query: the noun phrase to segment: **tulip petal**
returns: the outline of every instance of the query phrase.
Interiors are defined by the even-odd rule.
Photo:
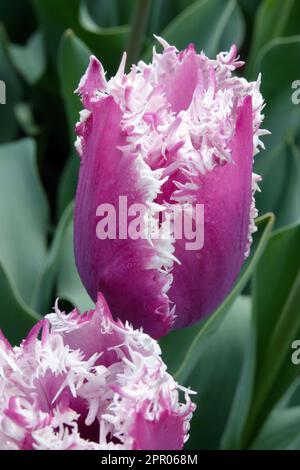
[[[134,440],[134,450],[173,450],[180,449],[183,447],[185,440],[185,432],[184,428],[186,419],[186,416],[182,416],[181,419],[177,416],[165,411],[156,422],[145,420],[144,416],[140,413],[138,413],[135,420],[133,436]]]
[[[106,335],[102,334],[113,320],[109,309],[103,296],[99,292],[95,309],[82,314],[75,309],[66,317],[61,317],[57,304],[55,308],[56,314],[53,318],[58,320],[58,325],[52,324],[53,329],[61,334],[64,340],[64,343],[69,345],[73,349],[80,349],[84,354],[84,358],[87,359],[95,355],[101,354],[96,361],[97,365],[101,364],[107,366],[111,365],[118,358],[113,348],[122,343],[122,336],[116,331]]]
[[[164,87],[166,94],[168,103],[171,105],[172,111],[177,113],[188,108],[190,104],[196,87],[199,83],[199,70],[197,63],[196,53],[193,44],[191,44],[180,54],[180,60],[176,62],[175,70],[160,79],[165,83]]]
[[[82,96],[83,104],[88,109],[92,109],[93,103],[96,97],[94,93],[105,92],[107,84],[106,82],[104,70],[101,64],[95,56],[91,56],[90,60],[89,65],[86,72],[81,79],[78,87],[76,92]]]
[[[95,215],[99,205],[108,204],[115,208],[117,221],[119,218],[119,196],[126,196],[128,207],[137,202],[146,206],[154,200],[160,188],[160,181],[143,160],[121,150],[125,143],[125,136],[120,125],[122,114],[119,106],[109,95],[92,104],[92,112],[85,121],[80,123],[77,130],[82,140],[82,155],[79,181],[76,198],[75,221],[75,253],[78,270],[86,288],[93,300],[97,299],[98,292],[102,292],[109,303],[113,316],[132,323],[137,328],[142,327],[154,337],[158,337],[164,334],[170,329],[172,322],[168,299],[166,292],[170,279],[169,275],[156,269],[149,269],[152,260],[157,257],[157,250],[145,239],[111,239],[99,240],[96,230],[100,218]]]
[[[246,97],[237,112],[236,131],[231,145],[232,153],[232,162],[227,162],[223,165],[215,167],[212,171],[198,177],[199,188],[196,193],[197,203],[204,205],[204,247],[199,251],[189,251],[185,249],[186,240],[177,240],[175,254],[182,263],[173,268],[173,283],[169,293],[170,299],[175,303],[177,316],[175,323],[175,328],[191,324],[208,315],[220,304],[232,287],[244,260],[248,240],[252,194],[253,138],[251,97]]]

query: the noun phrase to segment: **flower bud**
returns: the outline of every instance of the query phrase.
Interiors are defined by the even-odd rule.
[[[162,53],[153,52],[153,63],[147,64],[141,61],[125,74],[125,54],[116,75],[107,82],[101,63],[93,56],[77,90],[85,108],[76,127],[78,136],[76,144],[81,160],[75,212],[75,253],[78,270],[86,289],[94,301],[99,291],[105,295],[114,317],[129,321],[137,328],[141,327],[156,339],[173,328],[184,327],[204,318],[215,310],[229,293],[249,252],[256,214],[254,194],[259,176],[252,174],[253,156],[263,144],[259,137],[268,132],[261,130],[263,99],[259,91],[260,80],[250,83],[232,74],[242,64],[233,45],[229,53],[220,53],[212,61],[203,53],[197,54],[192,44],[180,52],[159,38],[164,48]],[[144,213],[137,218],[137,208],[145,207]]]

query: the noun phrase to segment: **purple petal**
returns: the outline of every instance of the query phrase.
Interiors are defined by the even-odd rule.
[[[75,222],[75,252],[78,271],[92,299],[96,301],[98,292],[102,292],[107,300],[114,317],[132,323],[136,328],[142,327],[154,337],[159,337],[169,330],[172,320],[169,310],[169,301],[164,292],[169,279],[166,275],[148,267],[151,261],[156,255],[156,251],[147,240],[118,239],[114,240],[101,240],[97,237],[96,228],[100,218],[96,216],[97,207],[101,204],[110,204],[116,208],[118,217],[119,196],[127,196],[128,207],[135,202],[146,205],[149,201],[149,187],[158,185],[150,169],[141,161],[137,161],[132,155],[121,152],[120,147],[125,144],[125,136],[120,127],[121,109],[110,96],[93,104],[93,112],[80,127],[83,151],[76,199]],[[149,175],[141,176],[141,170]]]
[[[196,87],[199,83],[200,77],[199,69],[197,65],[196,54],[193,44],[191,44],[186,50],[181,53],[180,59],[177,63],[174,71],[164,77],[164,87],[168,101],[173,111],[177,113],[188,108],[190,104]]]
[[[217,166],[210,172],[198,177],[199,187],[197,194],[197,203],[204,204],[204,246],[199,252],[185,250],[186,240],[177,240],[175,254],[182,263],[174,267],[173,274],[173,283],[169,293],[170,298],[176,305],[177,317],[175,323],[176,328],[188,325],[203,318],[213,311],[224,299],[229,292],[239,272],[244,260],[248,237],[252,191],[253,139],[251,98],[247,96],[237,113],[236,131],[232,143],[232,162],[228,162],[221,166]]]

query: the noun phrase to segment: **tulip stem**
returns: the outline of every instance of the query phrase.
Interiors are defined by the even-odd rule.
[[[150,12],[151,0],[136,0],[136,5],[133,12],[131,24],[131,31],[128,43],[127,50],[127,67],[129,67],[138,60],[142,45],[147,25],[148,16]]]

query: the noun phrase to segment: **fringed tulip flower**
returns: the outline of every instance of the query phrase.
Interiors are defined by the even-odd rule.
[[[56,304],[55,313],[48,315],[35,326],[20,346],[12,348],[4,336],[0,335],[0,449],[35,450],[170,449],[181,449],[188,436],[189,423],[194,407],[189,398],[189,391],[179,387],[166,371],[166,367],[162,361],[158,344],[146,334],[118,321],[113,321],[105,301],[100,295],[95,310],[81,315],[75,310],[68,315],[60,312]],[[185,394],[186,404],[179,404],[179,390]]]
[[[253,157],[262,143],[259,138],[268,131],[261,130],[263,99],[259,91],[260,80],[250,83],[232,73],[244,64],[238,59],[235,45],[228,53],[220,53],[212,61],[203,53],[197,54],[192,44],[181,53],[160,38],[164,49],[162,53],[153,52],[152,63],[139,62],[128,74],[124,74],[125,54],[116,75],[107,81],[101,64],[95,57],[91,57],[89,66],[78,87],[84,108],[76,128],[78,137],[76,143],[81,162],[75,214],[75,250],[77,266],[82,280],[91,297],[95,300],[99,291],[104,293],[114,317],[129,321],[156,338],[165,334],[172,328],[184,327],[204,318],[216,309],[232,288],[245,258],[249,253],[257,213],[253,196],[260,178],[252,173]],[[188,236],[174,237],[174,227],[167,230],[169,237],[130,237],[121,226],[125,211],[123,201],[125,197],[128,213],[137,204],[148,208],[150,214],[144,217],[150,224],[168,209],[192,207],[190,215],[197,236],[202,229],[204,238],[202,245],[192,249],[187,249]],[[100,218],[113,205],[117,212],[117,231],[113,225],[106,228],[106,237],[98,233]],[[197,204],[204,206],[204,227],[195,218]],[[164,220],[159,228],[164,231]],[[173,226],[178,215],[172,218]]]

